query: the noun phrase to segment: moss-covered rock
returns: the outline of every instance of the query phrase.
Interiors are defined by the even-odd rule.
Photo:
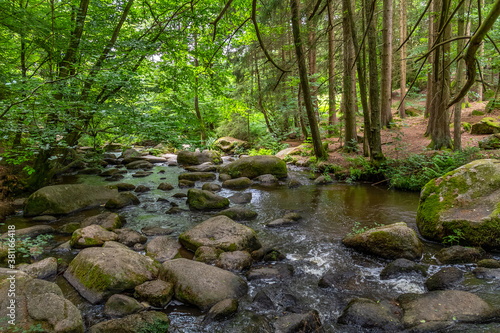
[[[190,189],[188,192],[187,204],[189,205],[190,209],[199,210],[207,210],[224,209],[229,206],[229,201],[228,199],[208,191],[196,189]]]
[[[207,310],[217,303],[225,299],[238,299],[247,294],[248,286],[244,279],[228,271],[196,261],[181,258],[163,262],[163,269],[160,278],[174,284],[174,290],[175,298],[179,300],[196,306],[203,310]]]
[[[162,263],[168,260],[175,258],[178,254],[181,246],[177,240],[172,238],[168,236],[157,236],[146,245],[146,255]]]
[[[491,117],[486,117],[482,119],[477,123],[473,124],[471,130],[471,134],[489,134],[500,133],[500,122],[499,122],[495,119]]]
[[[252,185],[252,181],[249,178],[245,177],[240,177],[228,180],[227,180],[222,183],[222,187],[224,188],[235,189],[244,189],[249,187]]]
[[[364,298],[358,298],[350,301],[342,313],[338,320],[339,324],[361,327],[361,328],[379,330],[390,332],[395,332],[402,331],[403,327],[400,321],[400,309],[394,304],[385,300],[376,302],[372,300]]]
[[[227,299],[219,302],[212,307],[207,314],[204,319],[204,323],[208,323],[214,321],[222,321],[228,318],[236,313],[238,309],[239,304],[238,300],[234,299]]]
[[[174,292],[173,284],[171,283],[160,280],[155,280],[153,281],[148,281],[140,285],[135,287],[134,297],[138,299],[143,300],[155,307],[163,308],[169,303],[173,296]]]
[[[349,235],[341,241],[344,245],[366,253],[373,254],[384,258],[391,259],[405,258],[411,260],[420,258],[422,254],[423,246],[416,233],[413,229],[407,227],[406,223],[401,222],[385,226],[377,227],[361,233]]]
[[[471,114],[473,115],[471,116],[483,116],[485,114],[484,111],[480,110],[473,110]]]
[[[126,317],[101,322],[91,327],[89,331],[91,333],[138,333],[161,332],[167,332],[171,321],[165,313],[157,311],[147,311],[126,316]]]
[[[68,214],[75,211],[101,205],[105,203],[110,199],[116,197],[118,193],[117,189],[103,186],[97,186],[81,184],[66,184],[64,185],[56,185],[44,187],[30,195],[26,203],[24,211],[24,216],[28,217],[40,215],[55,215]]]
[[[264,174],[271,174],[279,178],[283,178],[287,177],[287,172],[286,163],[277,157],[275,156],[261,155],[263,156],[253,156],[241,158],[221,168],[220,172],[228,174],[232,177],[246,177],[251,179]]]
[[[177,156],[177,160],[178,164],[183,165],[197,165],[208,162],[215,164],[223,163],[219,152],[206,150],[202,152],[180,151]]]
[[[99,225],[91,225],[84,228],[79,229],[75,230],[71,238],[70,243],[71,247],[75,248],[79,248],[96,247],[101,246],[107,241],[116,241],[118,237],[114,232],[109,231],[105,229]]]
[[[448,237],[457,237],[457,232],[460,236],[460,243],[465,245],[480,246],[491,249],[500,249],[500,161],[489,159],[474,161],[427,183],[422,190],[417,215],[417,225],[422,236],[437,241],[442,241]]]
[[[246,251],[234,251],[232,252],[226,252],[222,253],[219,257],[219,261],[217,262],[217,266],[224,269],[234,271],[241,271],[250,267],[252,263],[252,258],[250,254]]]
[[[108,316],[112,318],[116,318],[125,316],[130,315],[136,313],[145,309],[143,305],[133,298],[125,295],[119,294],[115,294],[110,297],[106,303],[104,309],[104,313]]]
[[[221,137],[215,141],[214,146],[218,149],[222,151],[227,154],[234,154],[235,150],[238,149],[248,149],[250,146],[248,142],[231,137]]]
[[[179,174],[178,179],[180,180],[201,181],[211,181],[216,179],[216,177],[215,173],[209,172],[187,172],[189,173],[185,173]]]
[[[478,142],[479,148],[486,150],[499,149],[500,149],[500,133],[496,133],[483,139]]]
[[[225,216],[216,216],[203,222],[191,229],[183,233],[179,236],[179,240],[182,245],[194,253],[201,246],[206,246],[215,247],[227,251],[237,251],[241,250],[250,252],[261,247],[261,245],[254,230],[241,224],[237,223]]]
[[[223,215],[228,217],[236,221],[244,221],[251,220],[256,218],[258,214],[254,211],[247,208],[241,207],[231,207],[220,212],[216,215]]]
[[[122,221],[118,214],[110,212],[106,212],[104,213],[89,217],[82,221],[81,226],[83,228],[92,225],[99,225],[107,230],[111,231],[120,228],[122,225]]]
[[[390,263],[381,271],[380,276],[381,280],[397,278],[403,275],[414,274],[414,273],[419,274],[423,276],[427,276],[427,268],[424,264],[419,264],[407,259],[400,258]]]
[[[115,197],[108,200],[105,205],[105,208],[110,209],[119,209],[125,207],[129,205],[136,205],[140,203],[139,199],[133,194],[129,192],[121,192]]]
[[[94,248],[83,249],[73,260],[63,275],[73,287],[85,298],[93,304],[101,302],[114,294],[119,293],[125,290],[132,289],[136,286],[145,282],[156,278],[159,272],[160,264],[148,257],[137,253],[131,250],[113,247],[109,248]]]
[[[439,251],[434,255],[438,263],[443,265],[456,264],[473,263],[477,262],[484,253],[484,250],[480,248],[476,248],[459,246],[455,245],[450,247],[444,248]]]

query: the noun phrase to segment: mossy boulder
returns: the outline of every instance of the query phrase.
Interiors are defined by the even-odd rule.
[[[227,299],[219,302],[212,307],[207,314],[204,319],[203,323],[208,323],[214,321],[222,321],[230,317],[236,313],[238,309],[239,304],[238,300],[234,299]]]
[[[91,327],[89,331],[91,333],[114,333],[121,332],[119,333],[162,332],[167,332],[170,325],[170,320],[165,313],[157,311],[147,311],[126,316],[126,317],[101,322]]]
[[[194,189],[190,189],[188,192],[187,204],[189,205],[190,209],[197,210],[205,210],[224,209],[229,206],[229,200],[221,196],[217,195],[212,192],[204,190]]]
[[[394,259],[403,258],[411,260],[420,258],[422,255],[423,246],[416,233],[413,229],[407,227],[406,223],[401,222],[385,226],[374,228],[364,232],[347,236],[341,241],[345,246],[353,248],[359,251],[379,256],[388,259]]]
[[[135,287],[134,297],[138,299],[143,300],[155,307],[163,308],[169,303],[173,296],[174,292],[172,283],[166,282],[162,280],[155,280],[153,281],[148,281],[140,285]]]
[[[419,274],[423,276],[427,276],[427,268],[424,264],[419,264],[407,259],[400,258],[390,263],[381,271],[380,276],[381,280],[397,278],[404,275],[413,274]]]
[[[92,225],[99,225],[107,230],[111,231],[119,228],[122,226],[122,222],[118,214],[110,212],[106,212],[104,213],[89,217],[82,221],[81,226],[83,228]]]
[[[473,115],[471,116],[483,116],[485,114],[484,111],[480,110],[473,110],[471,114]]]
[[[479,246],[490,249],[500,249],[500,160],[484,159],[474,161],[429,182],[422,188],[417,214],[417,225],[423,237],[440,242],[449,237],[456,237],[458,232],[460,236],[460,243],[464,245]]]
[[[106,303],[104,309],[104,313],[108,316],[112,318],[116,318],[125,316],[133,314],[144,310],[145,308],[143,305],[133,298],[125,295],[119,294],[115,294],[110,297]]]
[[[227,154],[234,154],[235,150],[238,149],[248,149],[250,146],[248,142],[231,137],[221,137],[215,141],[214,146],[218,149],[222,151]]]
[[[181,246],[177,240],[172,238],[168,236],[157,236],[146,245],[146,255],[162,263],[165,261],[170,260],[174,258],[178,255]]]
[[[81,313],[75,305],[64,297],[63,293],[59,286],[54,283],[42,280],[32,278],[26,274],[20,271],[11,271],[7,269],[0,268],[0,308],[0,318],[7,319],[0,321],[0,332],[13,332],[15,328],[21,332],[31,332],[31,327],[39,324],[43,332],[70,333],[84,333],[84,327]],[[10,306],[10,299],[15,299],[15,326],[8,323],[10,311],[7,307]],[[12,279],[7,279],[15,274],[15,294],[14,298],[7,297],[11,284]]]
[[[177,160],[178,164],[183,165],[197,165],[208,162],[215,164],[223,163],[219,152],[206,150],[202,152],[180,151],[177,156]]]
[[[465,247],[456,245],[450,247],[444,248],[439,251],[435,254],[436,261],[440,264],[445,265],[454,264],[475,263],[484,255],[484,250],[480,248]]]
[[[278,318],[274,324],[275,333],[284,333],[307,332],[320,332],[322,327],[321,321],[319,315],[319,314],[316,310],[312,310],[304,313],[290,313]]]
[[[500,149],[500,133],[496,133],[496,134],[491,135],[478,142],[479,148],[486,150]]]
[[[189,173],[185,173],[179,174],[178,178],[179,180],[200,181],[211,181],[216,179],[216,177],[215,173],[209,172],[187,172]]]
[[[216,247],[225,251],[252,251],[262,247],[254,230],[241,224],[237,223],[225,216],[215,216],[203,222],[191,229],[183,233],[179,236],[179,240],[182,245],[190,251],[195,252],[199,247],[204,246]]]
[[[75,248],[79,248],[96,247],[101,246],[107,241],[115,241],[119,238],[116,233],[109,231],[105,229],[99,225],[91,225],[84,228],[76,229],[71,238],[70,243],[71,247]]]
[[[93,304],[101,302],[112,295],[127,290],[132,289],[145,282],[156,278],[159,272],[160,264],[148,257],[135,252],[131,250],[114,247],[94,248],[83,249],[73,260],[64,274],[65,279],[85,298]]]
[[[491,117],[486,117],[482,119],[477,123],[473,124],[471,128],[471,134],[489,134],[500,133],[500,122],[499,122],[495,119]]]
[[[437,290],[456,289],[459,287],[464,278],[464,272],[458,268],[451,266],[453,267],[447,267],[443,268],[431,276],[425,283],[426,286],[429,291]]]
[[[236,221],[244,221],[251,220],[256,218],[258,214],[254,211],[247,208],[241,207],[231,207],[220,212],[216,215],[223,215],[228,217]]]
[[[244,189],[249,187],[252,185],[252,181],[249,178],[245,177],[240,177],[228,180],[227,180],[222,183],[222,187],[224,188],[235,189]]]
[[[105,208],[110,209],[118,209],[131,205],[136,205],[140,203],[139,199],[133,194],[129,192],[121,192],[115,197],[108,200],[105,205]]]
[[[286,163],[277,157],[275,156],[261,155],[263,156],[252,156],[241,158],[221,168],[220,172],[228,174],[233,178],[242,177],[246,177],[251,179],[266,174],[271,174],[279,178],[283,178],[287,177],[287,170]]]
[[[372,300],[364,298],[357,298],[350,301],[342,313],[338,320],[339,324],[361,327],[361,328],[379,330],[390,332],[395,332],[402,331],[403,327],[400,321],[400,311],[395,304],[385,300],[375,302]]]
[[[82,184],[67,184],[63,185],[56,185],[44,187],[30,195],[26,203],[24,211],[24,216],[28,217],[40,215],[55,215],[68,214],[72,212],[87,208],[95,207],[104,204],[110,199],[116,197],[118,193],[117,189],[104,186],[97,186]]]
[[[219,302],[226,299],[238,299],[246,294],[248,290],[248,286],[244,279],[228,271],[196,261],[180,258],[163,263],[163,269],[160,275],[161,279],[174,284],[174,290],[175,298],[183,302],[194,305],[203,310],[207,310],[214,305]]]

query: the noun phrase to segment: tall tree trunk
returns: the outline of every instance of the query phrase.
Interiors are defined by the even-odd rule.
[[[318,95],[317,86],[317,80],[316,76],[317,70],[317,56],[316,33],[317,20],[315,17],[307,21],[308,35],[308,53],[309,75],[309,79],[312,99],[315,115],[318,122],[320,120],[319,115]]]
[[[255,62],[257,78],[258,98],[258,104],[259,108],[263,114],[264,116],[265,122],[269,132],[274,133],[272,126],[271,126],[267,112],[263,104],[263,95],[262,91],[261,86],[260,74],[257,61],[257,58],[255,58]]]
[[[462,149],[461,142],[461,114],[462,104],[464,101],[463,99],[454,105],[454,142],[453,146],[455,151],[458,151]],[[465,61],[460,58],[457,61],[456,82],[455,86],[457,90],[464,85],[465,81],[464,71],[465,69]],[[458,14],[458,20],[457,35],[462,37],[465,33],[465,7],[468,7],[468,0],[460,7]],[[457,41],[457,56],[461,53],[465,46],[465,39],[461,39]]]
[[[329,56],[328,60],[329,80],[328,78],[329,86],[329,121],[328,119],[329,127],[328,134],[331,135],[333,134],[333,127],[337,120],[336,117],[336,106],[335,71],[335,31],[333,27],[334,24],[333,11],[334,10],[333,1],[329,1],[329,27],[328,36]]]
[[[367,18],[368,26],[368,37],[369,87],[369,92],[370,112],[371,114],[369,142],[371,161],[377,163],[384,160],[381,144],[381,135],[380,131],[381,127],[380,120],[380,83],[378,79],[377,50],[377,30],[376,32],[377,20],[376,7],[375,2],[368,0],[364,0],[367,14],[373,16],[371,19]]]
[[[433,94],[433,86],[432,73],[430,69],[427,73],[427,87],[426,104],[424,113],[424,117],[428,118],[430,115],[431,106]],[[428,52],[431,49],[434,41],[434,16],[432,8],[435,8],[433,3],[429,11],[428,26]],[[433,54],[431,53],[428,58],[428,63],[431,64],[433,63]],[[430,134],[430,130],[429,125],[426,131],[426,136]]]
[[[406,48],[406,44],[404,44],[400,51],[400,94],[402,102],[400,106],[399,113],[401,118],[405,118],[405,102],[403,99],[406,93],[406,59],[407,55]],[[405,41],[407,34],[407,15],[406,0],[400,0],[400,22],[399,20],[400,25],[399,29],[400,41]]]
[[[302,98],[301,89],[302,91],[300,84],[299,87],[297,95],[297,101],[298,111],[299,115],[300,123],[302,134],[304,137],[304,139],[307,139],[309,135],[308,136],[308,132],[306,124],[303,115]]]
[[[352,45],[352,37],[349,21],[349,12],[351,4],[349,0],[342,0],[343,20],[342,24],[343,28],[343,64],[344,68],[343,87],[343,100],[342,109],[345,121],[345,151],[353,151],[357,146],[356,119],[352,90],[352,60],[351,55],[353,46]]]
[[[391,111],[392,97],[391,87],[392,79],[392,17],[393,19],[392,10],[392,0],[383,0],[383,26],[382,35],[383,39],[382,52],[382,61],[381,84],[381,118],[382,126],[390,127],[390,123],[392,122],[392,115]]]
[[[482,65],[481,64],[482,57],[484,56],[484,41],[483,41],[480,46],[479,51],[478,68],[480,73],[482,73],[482,77],[479,76],[479,80],[483,80],[485,76],[484,69]],[[483,82],[479,82],[477,86],[479,101],[483,101],[484,99]],[[480,0],[481,11],[483,11],[485,7],[485,0]],[[479,25],[482,24],[480,20]]]
[[[307,69],[304,54],[302,40],[300,33],[299,12],[299,0],[290,0],[291,14],[293,36],[299,72],[300,81],[304,98],[304,102],[309,122],[312,138],[315,155],[318,159],[324,158],[325,153],[323,150],[318,125],[315,117],[307,73]]]
[[[203,117],[200,110],[199,105],[199,93],[198,95],[199,87],[199,80],[197,72],[195,75],[194,104],[195,113],[200,125],[200,141],[202,145],[205,144],[206,136],[206,131]],[[194,52],[195,50],[194,59],[194,63],[196,69],[199,65],[198,54],[197,56],[198,48],[198,41],[197,32],[194,35]]]
[[[470,36],[471,34],[471,21],[470,16],[469,16],[466,23],[466,32],[465,32],[467,36]],[[469,107],[469,98],[468,93],[464,98],[465,107]],[[467,6],[467,10],[469,7],[471,6]]]

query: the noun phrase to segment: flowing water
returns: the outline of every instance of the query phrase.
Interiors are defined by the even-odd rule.
[[[313,185],[305,171],[292,168],[288,173],[305,184],[293,190],[284,185],[273,188],[255,186],[242,192],[252,192],[252,201],[244,206],[258,212],[257,219],[243,223],[254,229],[262,243],[277,249],[287,256],[284,262],[293,265],[294,273],[293,278],[283,281],[265,280],[249,281],[249,294],[240,301],[239,314],[231,320],[206,326],[202,322],[204,316],[195,308],[173,301],[165,310],[171,319],[171,332],[268,332],[273,321],[284,312],[287,306],[306,309],[317,309],[326,332],[357,332],[361,330],[337,325],[336,320],[351,298],[363,297],[375,300],[392,299],[404,293],[425,293],[424,278],[416,276],[389,280],[380,280],[379,274],[388,261],[358,253],[343,246],[340,241],[347,233],[354,232],[352,228],[404,222],[416,230],[415,220],[419,197],[418,193],[401,192],[364,184],[335,183],[322,186]],[[176,237],[214,214],[189,211],[184,198],[170,198],[176,192],[187,192],[187,188],[168,191],[155,190],[161,181],[177,185],[177,176],[185,170],[180,168],[156,165],[151,176],[143,178],[133,178],[130,172],[120,181],[150,187],[151,191],[137,195],[142,204],[121,209],[118,213],[126,218],[126,227],[139,231],[146,226],[165,226],[175,230],[171,236]],[[473,266],[463,265],[462,269],[467,271],[464,289],[475,292],[493,305],[500,308],[500,289],[498,281],[477,280],[470,272]],[[104,320],[102,305],[93,306],[83,300],[78,293],[60,276],[57,281],[68,298],[80,308],[88,325]],[[286,228],[269,229],[265,224],[289,212],[299,212],[303,217],[299,224]],[[339,286],[327,289],[318,288],[319,278],[330,269],[342,273],[346,278]],[[261,290],[265,290],[276,304],[275,310],[262,310],[252,304],[252,298]],[[500,332],[500,324],[491,324],[464,326],[459,325],[448,332]],[[438,244],[425,243],[422,262],[430,265],[429,273],[439,270],[432,255],[442,247]],[[65,183],[112,184],[97,175],[65,176]],[[55,223],[59,225],[73,221],[79,221],[88,216],[98,213],[99,208],[65,217]],[[164,213],[172,207],[168,200],[186,210],[178,214],[168,215]],[[28,224],[21,216],[15,216],[7,223]],[[228,197],[239,191],[224,189],[218,195]],[[66,254],[65,260],[69,261],[74,254]],[[197,181],[196,188],[201,187],[203,183]],[[60,243],[66,239],[56,238]],[[168,201],[158,201],[159,197]]]

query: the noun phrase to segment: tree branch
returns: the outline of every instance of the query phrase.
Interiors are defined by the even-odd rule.
[[[223,16],[230,6],[233,1],[234,0],[228,0],[228,1],[223,9],[219,14],[217,18],[212,22],[210,24],[214,25],[213,37],[212,41],[215,41],[216,33],[217,29],[217,25],[219,21]]]

